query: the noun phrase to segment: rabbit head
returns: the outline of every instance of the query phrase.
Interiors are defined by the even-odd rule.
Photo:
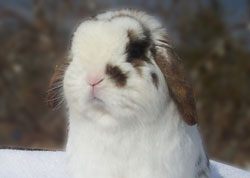
[[[195,105],[191,86],[186,76],[182,62],[175,53],[169,42],[167,35],[162,25],[154,18],[142,12],[133,10],[123,10],[107,12],[96,16],[81,23],[74,33],[71,46],[70,55],[67,67],[64,72],[56,72],[51,83],[51,88],[56,88],[57,83],[61,81],[63,85],[63,94],[69,110],[84,115],[92,113],[111,116],[117,120],[117,122],[137,118],[144,122],[151,121],[158,118],[168,106],[169,102],[173,102],[182,119],[189,125],[196,124],[197,119]],[[57,100],[53,98],[59,95],[57,90],[52,90],[49,94],[49,100],[52,106],[53,106]]]

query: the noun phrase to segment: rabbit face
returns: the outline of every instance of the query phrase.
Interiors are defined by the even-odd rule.
[[[115,122],[123,121],[125,122],[138,120],[142,122],[152,121],[161,116],[163,111],[167,108],[170,102],[174,103],[177,112],[188,125],[194,125],[197,121],[196,109],[193,95],[192,88],[185,72],[183,63],[175,53],[169,42],[167,35],[164,29],[160,23],[152,17],[140,11],[126,10],[112,11],[104,13],[82,23],[77,29],[73,36],[70,54],[70,60],[66,70],[56,70],[50,84],[50,89],[48,93],[48,104],[53,107],[57,105],[60,94],[61,83],[63,83],[63,95],[66,100],[69,109],[83,116],[91,118],[98,118],[102,117],[113,118]]]
[[[145,121],[152,120],[162,113],[165,106],[167,89],[164,77],[161,71],[154,60],[155,47],[151,38],[150,31],[146,30],[140,23],[133,19],[128,17],[124,17],[106,21],[90,20],[83,23],[79,26],[74,35],[72,42],[71,55],[72,59],[64,75],[64,92],[69,108],[83,114],[90,113],[98,113],[102,115],[109,115],[122,121],[137,118]]]

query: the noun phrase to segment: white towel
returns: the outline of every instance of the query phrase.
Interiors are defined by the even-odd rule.
[[[0,178],[70,178],[69,172],[67,171],[66,167],[65,153],[57,151],[58,152],[46,151],[27,151],[0,149]],[[211,161],[211,178],[250,178],[250,173],[246,171],[214,161]]]

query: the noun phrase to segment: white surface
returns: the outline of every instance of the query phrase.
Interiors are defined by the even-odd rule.
[[[4,149],[0,151],[0,178],[71,178],[66,168],[66,163],[65,156],[64,152],[39,151],[31,151],[9,150]],[[220,163],[211,160],[211,178],[250,178],[250,173],[246,171],[230,166]]]

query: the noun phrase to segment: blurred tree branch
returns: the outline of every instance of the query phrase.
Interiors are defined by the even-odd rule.
[[[14,10],[10,9],[6,7],[0,6],[0,18],[10,17],[16,19],[19,23],[32,30],[33,30],[37,31],[37,27],[30,21],[23,16],[19,14],[19,13]]]

